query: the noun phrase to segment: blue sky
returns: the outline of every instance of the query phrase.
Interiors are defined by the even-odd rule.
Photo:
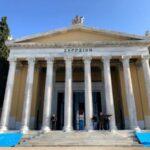
[[[150,30],[150,0],[0,0],[0,17],[4,16],[8,16],[8,23],[11,30],[11,33],[15,39],[16,38],[40,32],[48,31],[54,29],[70,26],[71,21],[73,17],[77,14],[85,17],[85,25],[87,26],[111,30],[136,34],[144,34],[146,30]]]

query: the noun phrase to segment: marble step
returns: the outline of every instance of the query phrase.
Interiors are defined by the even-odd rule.
[[[48,147],[53,146],[139,146],[139,145],[136,140],[134,140],[133,132],[118,132],[118,131],[114,133],[106,131],[98,132],[100,131],[94,132],[70,132],[68,133],[60,131],[56,131],[52,132],[43,134],[37,134],[37,135],[27,139],[26,141],[21,142],[19,146],[50,146]]]

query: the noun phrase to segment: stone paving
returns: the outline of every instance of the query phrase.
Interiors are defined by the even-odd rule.
[[[146,150],[150,149],[150,148],[138,147],[89,147],[85,146],[87,147],[22,147],[6,148],[0,148],[0,150]]]

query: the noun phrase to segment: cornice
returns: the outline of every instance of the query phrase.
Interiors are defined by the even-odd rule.
[[[92,27],[83,26],[79,25],[75,25],[71,26],[64,28],[53,30],[41,33],[37,33],[37,34],[27,36],[13,40],[16,42],[21,42],[32,39],[42,37],[46,37],[44,36],[50,35],[62,33],[64,33],[68,31],[77,30],[93,31],[94,31],[94,32],[106,34],[116,36],[126,37],[134,39],[138,39],[143,40],[148,38],[145,36],[132,34],[124,33],[125,32],[112,31],[103,29],[99,29]]]
[[[55,43],[56,42],[50,43],[35,43],[31,42],[25,43],[16,43],[12,41],[6,43],[9,48],[19,48],[17,49],[26,48],[64,48],[81,47],[85,47],[85,48],[89,47],[93,48],[91,47],[118,47],[122,46],[126,47],[131,46],[150,46],[150,40],[130,40],[126,41],[105,41],[89,42],[65,42],[67,43],[63,42]]]

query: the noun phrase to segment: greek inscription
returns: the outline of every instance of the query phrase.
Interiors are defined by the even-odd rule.
[[[76,52],[74,53],[83,52],[92,52],[92,48],[68,48],[64,49],[65,54],[67,52]]]

